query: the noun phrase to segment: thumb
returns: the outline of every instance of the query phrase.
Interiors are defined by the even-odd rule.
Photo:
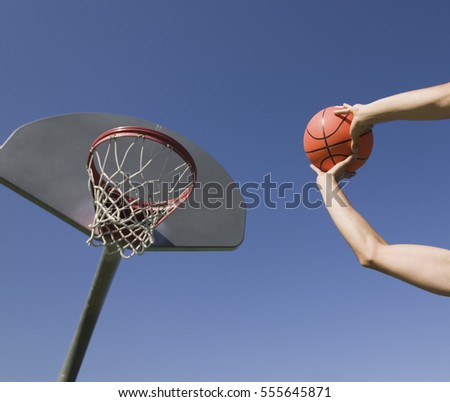
[[[351,146],[351,150],[355,158],[357,157],[359,150],[359,141],[355,140],[353,140]]]

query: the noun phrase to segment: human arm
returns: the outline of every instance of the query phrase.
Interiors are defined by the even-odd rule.
[[[345,170],[346,165],[352,161],[351,156],[344,161],[339,163],[326,173],[311,165],[312,169],[317,173],[317,184],[324,199],[327,210],[337,228],[349,245],[362,265],[379,271],[402,280],[415,286],[436,294],[450,296],[450,250],[421,245],[401,244],[388,244],[353,207],[341,188],[336,197],[330,197],[340,180],[346,175]]]
[[[353,105],[345,104],[335,109],[336,115],[345,115],[349,113],[353,115],[350,131],[352,138],[352,150],[356,154],[360,135],[368,130],[375,124],[397,120],[429,120],[450,119],[450,82],[441,85],[405,92],[380,99],[368,104],[357,104]]]

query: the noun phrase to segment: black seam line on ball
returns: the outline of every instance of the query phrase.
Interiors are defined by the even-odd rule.
[[[327,146],[325,146],[323,147],[308,151],[305,151],[306,154],[315,152],[323,150],[327,148]],[[350,139],[344,140],[340,142],[334,144],[329,147],[332,147],[337,146],[345,143],[351,141],[351,137]],[[360,138],[371,133],[371,131],[368,131],[360,136]],[[319,138],[322,139],[324,138]]]

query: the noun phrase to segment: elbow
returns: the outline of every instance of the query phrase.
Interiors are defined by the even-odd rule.
[[[358,260],[361,266],[366,267],[364,268],[369,268],[373,267],[374,263],[374,260],[365,255],[357,255]]]
[[[450,82],[438,86],[441,92],[441,94],[438,101],[437,102],[437,106],[443,110],[445,112],[450,113],[449,111],[450,105]]]
[[[377,239],[378,240],[373,240],[368,242],[359,250],[355,253],[361,266],[368,268],[374,268],[377,263],[377,256],[379,255],[379,251],[380,247],[386,246],[388,244],[384,242],[383,243]]]

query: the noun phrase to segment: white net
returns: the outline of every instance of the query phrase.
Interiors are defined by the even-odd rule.
[[[194,185],[194,173],[191,165],[174,149],[173,145],[140,134],[126,135],[114,135],[92,148],[88,165],[89,185],[94,200],[95,214],[91,227],[91,234],[87,243],[94,246],[111,246],[120,252],[125,259],[137,254],[141,254],[155,243],[154,229],[160,223],[188,197]]]

